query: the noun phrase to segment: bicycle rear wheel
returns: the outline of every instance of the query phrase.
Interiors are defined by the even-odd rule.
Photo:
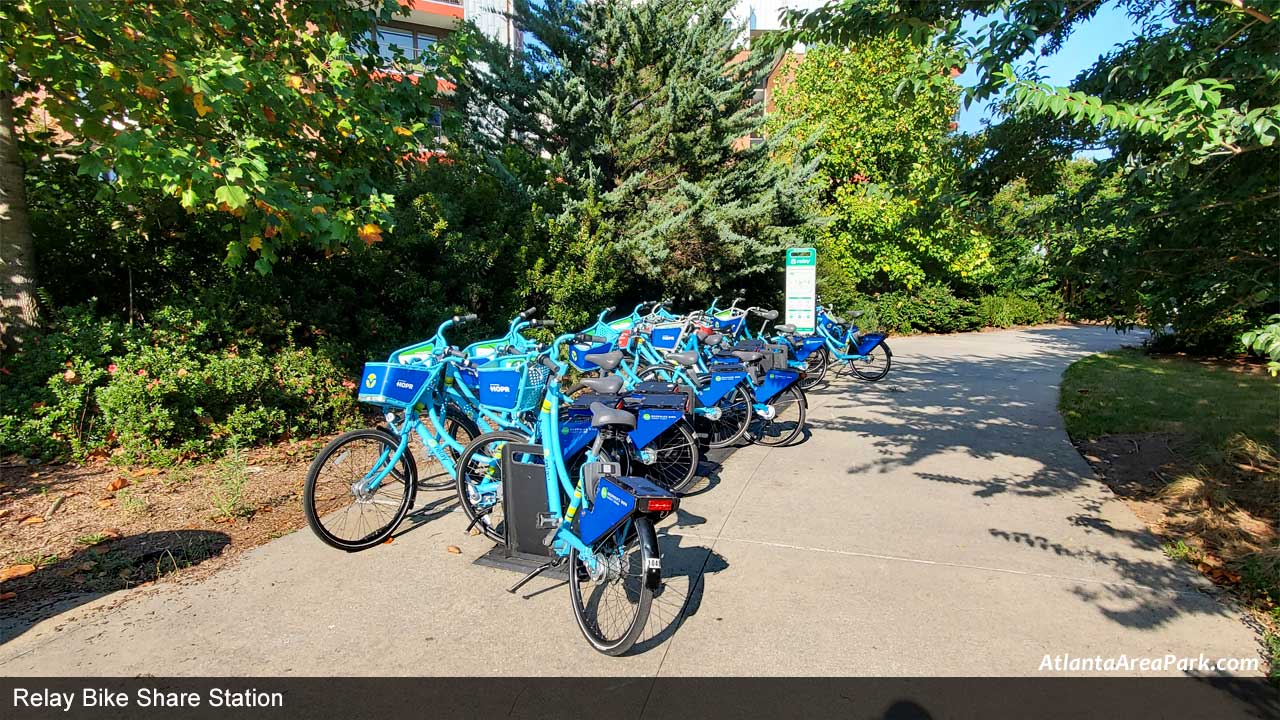
[[[575,547],[569,555],[570,593],[576,620],[585,637],[594,649],[606,655],[617,656],[631,649],[647,622],[655,591],[661,584],[660,556],[653,524],[647,517],[638,517],[633,521],[631,530],[624,535],[618,532],[596,545],[597,570],[593,573]]]
[[[644,469],[643,474],[659,486],[673,493],[682,493],[695,479],[701,454],[699,450],[697,439],[684,421],[680,421],[649,444],[641,453],[652,452],[654,462],[648,465],[641,465]]]
[[[344,433],[329,443],[311,464],[305,481],[303,503],[308,524],[318,537],[328,545],[350,552],[366,549],[382,542],[391,535],[410,508],[417,474],[411,457],[406,450],[395,467],[388,471],[377,489],[367,492],[362,487],[366,479],[384,470],[398,447],[397,439],[378,429],[369,428]]]
[[[773,416],[769,418],[762,417],[759,413],[753,411],[748,434],[749,439],[755,443],[767,446],[780,446],[789,444],[801,433],[805,425],[807,410],[807,402],[803,393],[797,385],[792,385],[775,396],[768,405],[772,408]]]
[[[829,365],[828,351],[826,347],[821,347],[814,351],[806,358],[804,371],[806,376],[800,382],[801,389],[807,391],[821,383],[825,376]]]
[[[856,376],[865,381],[875,382],[885,377],[890,370],[892,354],[886,343],[882,342],[870,350],[864,358],[849,360],[849,368]]]

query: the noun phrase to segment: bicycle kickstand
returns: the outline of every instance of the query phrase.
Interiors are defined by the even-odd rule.
[[[527,583],[545,571],[563,563],[565,558],[559,557],[540,566],[533,570],[506,591],[513,594]]]

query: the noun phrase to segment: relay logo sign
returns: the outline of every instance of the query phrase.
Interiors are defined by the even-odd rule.
[[[415,387],[413,384],[401,379],[396,379],[395,385],[397,388],[409,390],[413,390]]]
[[[785,313],[786,323],[795,325],[798,333],[813,333],[815,326],[816,304],[816,248],[792,248],[787,250],[786,259],[786,276]]]
[[[375,386],[377,379],[377,375],[374,373],[370,373],[366,378],[365,383],[365,387],[371,389]]]

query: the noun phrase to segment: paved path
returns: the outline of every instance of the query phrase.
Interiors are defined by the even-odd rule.
[[[1065,437],[1056,406],[1058,380],[1066,366],[1081,356],[1134,341],[1099,328],[1046,328],[1021,331],[894,339],[895,371],[877,386],[839,382],[811,397],[812,435],[799,447],[741,449],[726,461],[706,491],[689,498],[663,538],[666,568],[675,575],[657,603],[639,653],[617,660],[593,654],[576,630],[564,585],[537,579],[518,596],[504,593],[514,574],[472,564],[489,546],[482,538],[464,536],[460,512],[427,512],[392,544],[352,556],[326,548],[304,529],[246,553],[237,563],[200,583],[146,588],[116,608],[90,604],[26,629],[0,626],[0,675],[101,674],[329,674],[880,675],[1036,675],[1045,654],[1240,657],[1257,653],[1255,636],[1194,572],[1166,559],[1142,523],[1097,480]],[[450,497],[419,496],[436,511],[451,509]]]

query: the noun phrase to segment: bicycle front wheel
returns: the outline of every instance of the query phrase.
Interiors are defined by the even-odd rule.
[[[502,448],[509,443],[528,443],[527,435],[512,431],[501,430],[479,435],[464,449],[457,463],[456,486],[459,501],[466,517],[488,537],[498,543],[505,542],[505,516],[502,489]]]
[[[626,535],[618,532],[595,546],[596,567],[594,571],[576,548],[571,551],[569,559],[570,594],[577,623],[589,643],[597,652],[616,657],[631,649],[647,622],[655,591],[661,584],[660,557],[654,528],[649,518],[637,517]]]
[[[371,428],[348,432],[334,439],[320,453],[309,468],[304,488],[304,510],[308,524],[318,537],[328,545],[350,552],[366,549],[385,541],[394,531],[410,508],[417,474],[407,450],[386,474],[376,489],[367,490],[368,481],[386,468],[398,447],[397,439],[380,430]]]

